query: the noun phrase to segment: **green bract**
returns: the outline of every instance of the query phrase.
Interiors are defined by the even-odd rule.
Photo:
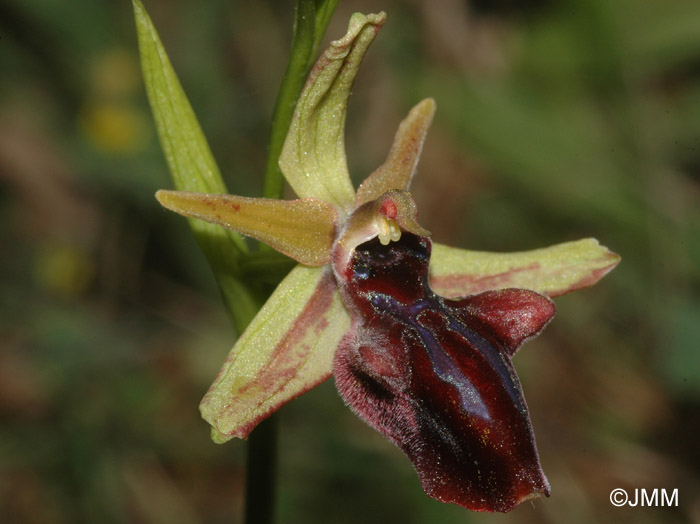
[[[226,191],[203,135],[150,21],[138,0],[134,0],[144,75],[161,142],[178,191],[159,191],[157,197],[165,207],[196,220],[190,222],[213,268],[233,312],[250,310],[252,301],[245,287],[230,269],[249,254],[237,232],[261,240],[300,263],[283,280],[235,344],[200,407],[203,417],[213,426],[213,437],[218,443],[234,437],[245,438],[258,422],[292,399],[330,377],[335,349],[350,327],[350,316],[337,290],[339,260],[350,255],[357,244],[378,236],[383,244],[399,238],[402,231],[428,235],[417,223],[415,204],[408,190],[436,106],[430,98],[417,104],[400,125],[386,162],[367,178],[355,193],[348,174],[344,142],[344,126],[347,100],[362,57],[386,19],[384,13],[352,16],[346,36],[332,43],[313,68],[299,99],[280,159],[280,170],[300,200],[287,201],[221,195]],[[594,284],[618,263],[619,257],[590,239],[523,253],[503,254],[473,252],[434,244],[431,266],[431,285],[438,293],[452,297],[468,295],[488,289],[524,288],[555,296]]]

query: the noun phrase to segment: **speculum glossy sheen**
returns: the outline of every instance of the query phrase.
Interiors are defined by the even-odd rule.
[[[510,358],[524,341],[540,332],[556,312],[552,301],[536,292],[519,289],[491,291],[458,300],[449,300],[435,294],[427,284],[431,244],[428,238],[404,233],[399,241],[384,246],[376,238],[357,247],[347,267],[344,282],[340,282],[341,293],[352,315],[353,326],[343,340],[335,356],[334,371],[338,390],[350,407],[363,419],[402,449],[418,471],[424,490],[439,501],[455,503],[472,510],[491,511],[508,511],[525,499],[542,494],[549,496],[549,486],[540,465],[528,412],[518,378]]]

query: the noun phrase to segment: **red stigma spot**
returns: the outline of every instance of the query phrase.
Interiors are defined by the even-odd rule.
[[[234,209],[233,210],[237,212],[240,211],[240,207],[242,207],[238,204],[233,204],[230,206]]]
[[[387,199],[381,204],[379,212],[383,215],[389,219],[395,219],[398,213],[397,207],[394,201],[390,199]]]

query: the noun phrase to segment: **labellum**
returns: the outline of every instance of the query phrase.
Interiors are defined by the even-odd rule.
[[[403,232],[398,240],[384,245],[379,237],[357,246],[343,275],[340,290],[352,317],[352,327],[342,341],[335,357],[334,372],[338,391],[354,412],[404,451],[418,472],[425,492],[438,500],[455,503],[475,510],[508,511],[525,499],[542,494],[549,495],[549,485],[540,466],[529,416],[519,381],[510,358],[524,341],[540,332],[556,312],[552,300],[532,291],[512,289],[486,292],[459,300],[449,300],[435,294],[427,283],[431,244],[430,238]]]

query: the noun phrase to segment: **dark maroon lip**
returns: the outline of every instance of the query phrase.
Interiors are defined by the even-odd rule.
[[[403,232],[400,240],[383,246],[376,238],[358,246],[352,256],[341,291],[353,316],[353,327],[343,340],[336,355],[334,371],[339,392],[354,412],[404,451],[418,472],[423,488],[431,497],[479,511],[508,511],[524,500],[540,494],[549,495],[549,485],[541,468],[525,398],[510,358],[524,341],[539,333],[554,315],[555,310],[551,300],[534,292],[516,289],[491,291],[459,300],[448,300],[435,294],[429,287],[428,274],[431,246],[430,239]]]

